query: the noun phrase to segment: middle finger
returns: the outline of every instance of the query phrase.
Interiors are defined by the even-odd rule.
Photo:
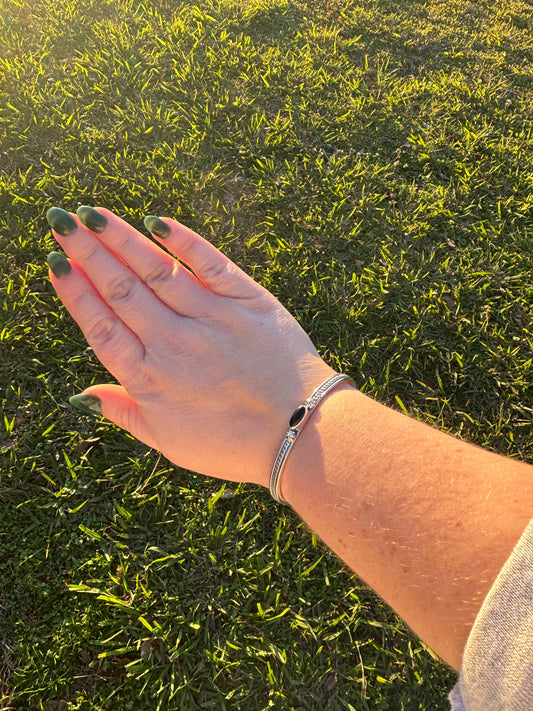
[[[192,318],[212,313],[215,307],[214,294],[177,260],[152,241],[143,235],[132,226],[107,209],[100,207],[96,209],[88,206],[81,206],[77,212],[80,221],[99,238],[102,243],[123,260],[157,296],[160,300],[177,313]]]

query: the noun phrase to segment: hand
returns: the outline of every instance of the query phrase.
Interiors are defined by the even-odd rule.
[[[82,401],[96,406],[104,416],[148,445],[161,451],[170,461],[183,468],[228,480],[253,482],[268,487],[269,474],[293,410],[334,372],[320,357],[308,336],[278,300],[202,237],[172,219],[148,217],[145,222],[155,237],[180,259],[176,260],[109,210],[80,207],[77,216],[55,207],[46,214],[55,237],[70,259],[53,252],[49,257],[50,277],[58,295],[80,327],[97,357],[121,385],[94,385],[83,392]]]

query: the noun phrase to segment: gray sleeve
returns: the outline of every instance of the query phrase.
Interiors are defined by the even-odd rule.
[[[533,519],[523,534],[486,597],[470,633],[463,655],[462,665],[458,681],[448,697],[453,711],[531,711],[533,707]]]

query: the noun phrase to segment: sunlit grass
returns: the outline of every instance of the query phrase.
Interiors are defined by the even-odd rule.
[[[81,417],[68,406],[68,397],[86,386],[109,379],[48,284],[45,256],[54,245],[44,217],[49,206],[105,205],[141,228],[145,214],[173,215],[206,236],[284,303],[310,334],[321,354],[337,370],[350,373],[365,393],[471,442],[532,461],[532,350],[533,62],[531,6],[526,2],[339,2],[228,1],[175,2],[2,0],[0,16],[0,264],[3,290],[0,328],[3,429],[0,438],[0,708],[64,710],[178,709],[444,711],[455,676],[288,511],[273,504],[267,492],[249,485],[231,486],[177,469],[106,422]]]

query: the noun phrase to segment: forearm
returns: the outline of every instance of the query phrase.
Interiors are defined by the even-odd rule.
[[[286,463],[282,481],[282,496],[335,553],[386,601],[423,640],[450,665],[458,670],[468,634],[484,599],[507,558],[533,516],[533,466],[495,454],[459,440],[382,405],[349,386],[341,385],[322,402],[301,434]]]

